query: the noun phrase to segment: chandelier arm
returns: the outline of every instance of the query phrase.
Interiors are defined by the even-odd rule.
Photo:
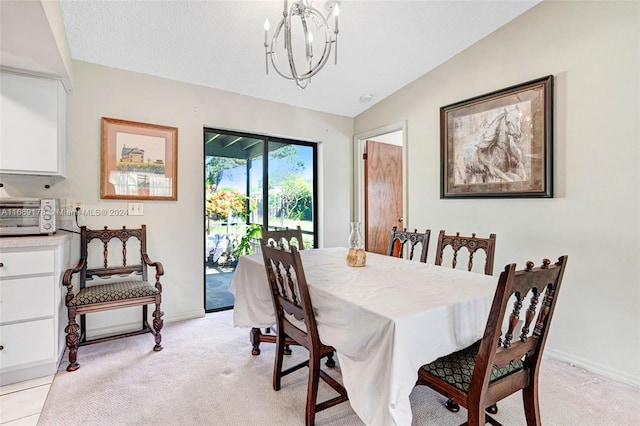
[[[297,86],[303,89],[307,87],[311,78],[323,68],[331,54],[332,44],[335,44],[335,61],[337,65],[337,52],[338,22],[336,13],[335,28],[331,29],[326,18],[315,8],[308,4],[306,0],[295,0],[288,11],[286,0],[282,19],[276,28],[270,43],[267,43],[267,27],[265,27],[265,43],[266,69],[268,75],[268,68],[269,56],[271,56],[271,62],[276,73],[285,79],[294,80]],[[294,15],[300,17],[304,40],[306,65],[305,72],[300,74],[296,66],[293,54],[291,19]],[[308,18],[318,23],[318,30],[323,31],[325,40],[323,52],[318,61],[314,65],[313,56],[313,42],[309,40],[312,35],[309,31]],[[281,71],[275,47],[281,34],[283,39],[291,74]]]
[[[278,60],[277,55],[275,51],[275,46],[278,41],[281,32],[283,28],[285,23],[283,18],[275,29],[270,45],[270,50],[269,54],[271,58],[271,62],[273,67],[277,74],[286,79],[290,80],[294,80],[293,76],[287,74],[281,71]]]
[[[313,56],[311,43],[309,41],[309,35],[307,23],[305,17],[304,10],[300,15],[301,23],[303,30],[303,36],[305,48],[306,70],[302,75],[298,73],[293,56],[293,47],[287,50],[288,58],[292,76],[300,88],[304,88],[301,85],[303,80],[309,80],[307,76],[313,69],[313,65],[312,60]],[[289,21],[289,26],[285,28],[285,36],[289,43],[289,46],[292,46],[291,41],[291,26]],[[306,84],[303,85],[306,87]]]
[[[322,69],[326,63],[331,53],[331,45],[334,41],[331,36],[331,29],[326,18],[322,14],[319,10],[311,6],[309,8],[311,13],[315,15],[319,20],[321,24],[324,31],[325,44],[323,52],[320,58],[315,67],[308,72],[305,76],[310,79]],[[337,27],[334,31],[337,38]]]

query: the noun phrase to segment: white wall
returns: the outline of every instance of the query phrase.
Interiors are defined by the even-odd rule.
[[[570,256],[546,354],[571,360],[588,368],[640,386],[640,323],[639,224],[640,189],[639,184],[640,2],[565,2],[545,1],[517,19],[355,118],[355,132],[362,132],[390,123],[407,120],[409,228],[476,232],[480,235],[497,234],[495,274],[499,274],[505,264],[515,261],[521,268],[528,259],[539,263],[544,256],[554,259],[563,254]],[[439,107],[549,74],[555,75],[554,127],[555,199],[439,199],[440,175]]]
[[[319,141],[319,163],[320,245],[329,246],[343,245],[349,230],[350,206],[352,118],[319,113],[211,89],[82,62],[73,62],[74,82],[68,100],[68,115],[67,178],[50,189],[32,195],[83,199],[87,210],[127,208],[127,200],[100,200],[101,116],[178,127],[178,201],[145,201],[143,217],[81,217],[80,223],[94,229],[107,225],[111,227],[148,225],[148,251],[153,260],[160,260],[165,268],[163,306],[166,322],[204,315],[204,254],[203,192],[204,184],[203,127],[234,129],[255,133],[277,135],[289,138]],[[90,318],[89,331],[106,326],[106,320]],[[132,312],[123,318],[122,322],[139,320]],[[72,244],[79,245],[77,235]]]

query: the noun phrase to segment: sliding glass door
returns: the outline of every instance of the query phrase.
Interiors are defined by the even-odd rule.
[[[303,232],[305,248],[316,247],[317,187],[317,146],[313,143],[214,129],[204,128],[205,204],[204,238],[205,242],[205,308],[207,312],[232,308],[234,298],[228,291],[228,283],[231,279],[239,256],[256,252],[261,227],[273,229],[301,226]]]

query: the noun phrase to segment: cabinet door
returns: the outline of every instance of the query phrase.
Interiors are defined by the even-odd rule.
[[[64,90],[60,81],[56,80],[27,76],[3,71],[0,75],[1,104],[0,109],[2,113],[0,148],[0,171],[7,173],[57,175],[63,175],[60,148],[59,120],[64,116]]]
[[[0,326],[0,344],[3,348],[0,351],[0,369],[4,370],[20,365],[25,365],[33,362],[42,361],[54,358],[55,354],[54,325],[54,319],[46,319],[14,324]]]
[[[4,280],[0,280],[0,323],[27,320],[33,318],[53,317],[55,304],[55,295],[54,291],[57,284],[52,274],[47,276],[43,276]]]
[[[43,250],[41,251],[19,252],[0,252],[0,277],[4,278],[13,277],[17,277],[25,275],[32,275],[53,273],[55,269],[55,250]]]

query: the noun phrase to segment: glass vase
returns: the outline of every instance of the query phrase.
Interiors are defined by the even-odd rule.
[[[348,239],[349,247],[347,257],[347,265],[354,267],[361,267],[366,265],[366,253],[364,249],[364,239],[360,222],[351,222],[350,228],[349,241]]]

